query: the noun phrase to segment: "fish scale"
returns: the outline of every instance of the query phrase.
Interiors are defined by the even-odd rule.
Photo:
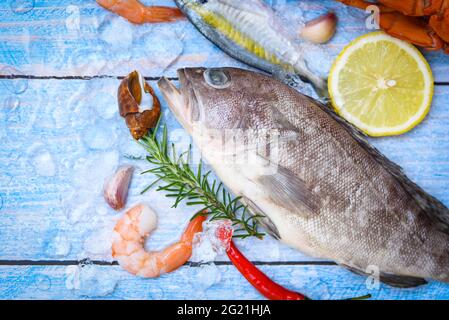
[[[250,71],[232,68],[215,68],[206,73],[202,67],[178,70],[181,87],[179,91],[164,78],[158,83],[174,114],[188,132],[222,181],[236,196],[240,196],[254,213],[264,215],[263,224],[272,235],[291,246],[313,256],[333,260],[359,274],[367,274],[373,267],[379,270],[380,280],[394,286],[409,287],[424,284],[423,277],[449,282],[449,235],[446,228],[449,210],[440,202],[426,193],[407,178],[399,168],[367,143],[356,130],[323,105],[270,77]],[[266,172],[265,162],[232,163],[216,161],[222,158],[225,144],[239,137],[244,131],[249,134],[248,143],[234,150],[249,154],[248,159],[269,159],[277,170]],[[277,140],[271,138],[265,141],[270,150],[278,153],[267,158],[255,146],[264,145],[264,136],[254,134],[254,129],[276,130],[281,138]],[[220,86],[214,87],[208,78],[211,72],[221,76]],[[192,121],[191,113],[200,114],[198,120]],[[207,134],[212,130],[214,135]]]

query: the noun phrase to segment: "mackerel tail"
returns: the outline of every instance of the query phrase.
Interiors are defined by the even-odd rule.
[[[271,74],[291,86],[296,87],[301,81],[310,83],[321,98],[327,101],[329,97],[327,87],[327,80],[315,74],[309,69],[302,53],[302,49],[290,36],[279,19],[270,7],[260,0],[174,0],[178,7],[196,28],[209,40],[230,56],[248,65]]]

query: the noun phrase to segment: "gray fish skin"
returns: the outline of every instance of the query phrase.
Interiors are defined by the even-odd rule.
[[[282,23],[270,7],[261,0],[175,0],[175,2],[192,23],[202,34],[226,53],[232,57],[251,66],[274,75],[293,87],[301,80],[312,84],[319,96],[328,98],[327,84],[326,80],[310,71],[303,57],[302,48],[282,25]],[[275,56],[280,62],[275,63],[266,57],[262,57],[239,45],[229,35],[218,30],[205,21],[196,8],[198,8],[223,19],[232,24],[234,32],[245,36],[264,48],[267,54]]]
[[[449,236],[447,232],[448,209],[440,202],[426,193],[407,178],[396,165],[388,160],[361,138],[357,132],[317,102],[274,79],[254,72],[232,68],[205,69],[201,68],[179,69],[180,91],[164,78],[158,83],[174,114],[191,136],[205,158],[230,190],[255,205],[252,209],[267,216],[270,231],[287,244],[309,255],[332,260],[362,273],[377,268],[387,279],[396,276],[438,279],[449,283]],[[274,146],[271,138],[265,139],[254,133],[253,129],[278,131],[280,137]],[[243,154],[257,160],[246,162],[222,161]],[[234,148],[227,148],[232,141],[245,133],[249,133],[245,141]],[[261,159],[268,159],[279,167],[275,172],[269,171]],[[268,157],[260,150],[268,148],[275,157]],[[214,79],[212,87],[210,77],[212,72]],[[265,148],[255,148],[259,144]]]

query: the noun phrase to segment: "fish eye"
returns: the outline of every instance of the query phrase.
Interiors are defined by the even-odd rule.
[[[204,73],[204,78],[207,84],[214,88],[221,89],[223,89],[229,87],[231,78],[229,74],[221,69],[215,68],[209,68],[211,69],[206,69]]]

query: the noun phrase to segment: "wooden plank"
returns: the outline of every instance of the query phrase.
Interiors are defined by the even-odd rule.
[[[146,25],[139,26],[133,25],[101,8],[93,2],[64,0],[55,5],[54,1],[39,1],[32,10],[18,14],[11,10],[9,3],[3,2],[0,8],[0,65],[14,66],[17,70],[0,68],[0,74],[22,73],[34,75],[50,75],[54,76],[107,74],[114,75],[123,75],[135,68],[140,69],[147,76],[174,75],[176,68],[190,66],[244,66],[223,53],[206,39],[187,21],[170,24]],[[330,43],[320,48],[309,45],[306,51],[309,56],[314,69],[321,74],[326,75],[333,60],[345,45],[358,36],[367,32],[365,25],[366,13],[353,8],[348,8],[333,0],[315,1],[303,1],[289,0],[290,8],[280,10],[281,15],[294,15],[296,20],[309,20],[331,9],[337,13],[339,21],[337,34]],[[449,82],[449,56],[438,52],[426,54],[434,72],[436,82]],[[173,6],[173,1],[159,0],[147,3]]]
[[[104,178],[119,164],[131,163],[139,167],[131,185],[129,204],[145,201],[156,209],[160,218],[159,227],[149,242],[150,248],[159,248],[176,239],[194,209],[182,206],[178,209],[170,209],[171,203],[162,194],[152,191],[142,196],[138,193],[153,180],[151,176],[137,174],[147,168],[145,161],[130,161],[125,155],[143,156],[143,150],[132,141],[122,120],[117,114],[115,93],[120,80],[114,79],[68,80],[28,80],[24,84],[22,79],[10,80],[2,79],[0,83],[0,101],[4,102],[0,114],[0,136],[1,140],[0,157],[0,195],[2,202],[0,232],[0,260],[10,259],[14,260],[83,259],[87,257],[102,260],[110,260],[108,242],[103,247],[95,248],[94,243],[103,243],[119,215],[105,205],[101,193]],[[401,165],[409,176],[432,194],[449,206],[449,196],[446,191],[449,186],[449,142],[448,111],[445,106],[449,93],[449,86],[437,86],[434,105],[428,118],[412,132],[402,136],[370,140],[389,157]],[[268,261],[305,261],[314,260],[269,238],[263,241],[248,240],[241,243],[246,254],[253,260]],[[190,141],[162,100],[164,115],[174,140],[187,146]],[[13,94],[14,89],[27,87],[22,94]],[[151,85],[157,89],[154,80]]]
[[[108,236],[115,220],[121,215],[107,208],[101,199],[101,188],[105,177],[118,164],[133,163],[143,170],[146,163],[127,159],[126,154],[138,155],[144,153],[129,138],[123,122],[116,114],[115,91],[120,81],[116,79],[69,80],[14,80],[0,79],[0,213],[2,220],[0,227],[0,260],[56,260],[63,264],[68,260],[94,259],[110,261]],[[174,75],[176,68],[187,66],[244,66],[225,55],[204,38],[187,21],[174,24],[134,26],[100,8],[92,1],[48,1],[35,1],[35,8],[15,13],[14,2],[0,2],[0,75],[71,76],[124,75],[136,67],[147,76]],[[145,280],[130,276],[117,266],[82,267],[87,286],[71,290],[76,266],[0,266],[0,298],[85,298],[91,295],[112,299],[133,298],[222,298],[227,299],[260,297],[231,266],[219,266],[222,281],[210,287],[212,270],[184,267],[179,271],[156,280]],[[426,121],[410,133],[399,137],[370,140],[382,151],[405,168],[407,175],[449,206],[448,185],[449,181],[448,126],[449,114],[445,106],[449,96],[449,87],[437,85],[434,105]],[[351,274],[338,266],[306,265],[263,265],[262,269],[277,280],[314,298],[342,298],[366,293],[365,279]],[[338,34],[322,53],[314,47],[309,48],[318,72],[326,74],[332,60],[347,42],[364,32],[364,13],[344,7],[331,0],[299,2],[306,21],[333,7],[340,19]],[[151,192],[141,197],[139,193],[151,179],[136,174],[132,183],[129,203],[145,201],[151,204],[159,214],[159,227],[148,243],[149,248],[160,248],[177,237],[193,210],[189,208],[170,209],[167,201],[160,193]],[[316,261],[267,237],[264,241],[248,240],[238,244],[252,260],[292,263]],[[380,299],[416,299],[447,298],[448,285],[432,282],[429,286],[410,290],[398,290],[383,286],[371,292]],[[440,53],[427,54],[437,82],[448,81],[448,57]],[[176,141],[187,136],[164,105],[165,118]],[[147,1],[147,3],[173,5],[169,0]],[[233,287],[243,288],[241,297],[236,297]],[[218,261],[227,261],[226,257],[218,257]],[[104,287],[95,289],[100,282]]]
[[[105,266],[89,266],[82,268],[75,266],[0,266],[0,299],[142,299],[222,299],[226,300],[243,299],[262,299],[261,295],[252,288],[233,266],[223,266],[183,267],[175,272],[156,279],[142,279],[128,274],[117,266],[113,267]],[[262,270],[275,280],[289,288],[305,294],[314,299],[340,299],[363,295],[370,293],[374,299],[446,299],[449,295],[449,286],[436,282],[432,282],[426,286],[410,289],[396,289],[383,285],[377,286],[365,278],[351,273],[338,266],[261,266]],[[239,288],[237,293],[234,288]]]

